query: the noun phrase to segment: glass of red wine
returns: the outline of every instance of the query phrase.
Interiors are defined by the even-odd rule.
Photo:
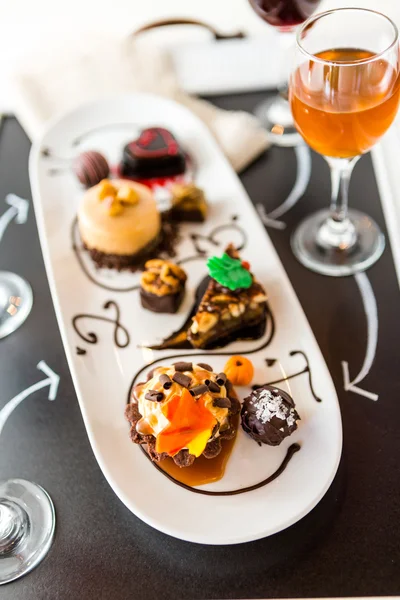
[[[285,55],[294,41],[292,34],[296,28],[310,17],[317,8],[321,0],[249,0],[253,9],[264,21],[278,29],[282,33],[280,37],[282,41],[281,46],[282,72],[285,68]],[[267,130],[271,142],[281,146],[292,146],[302,141],[295,127],[287,98],[287,83],[280,88],[280,93],[266,100],[256,107],[255,114]],[[282,73],[282,80],[287,80],[286,76]]]

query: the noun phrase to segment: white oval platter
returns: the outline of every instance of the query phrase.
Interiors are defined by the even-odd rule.
[[[204,544],[235,544],[269,536],[293,524],[309,512],[325,494],[336,473],[342,450],[342,431],[339,405],[332,380],[307,320],[277,255],[243,187],[205,126],[184,107],[156,96],[138,94],[118,97],[82,107],[51,124],[42,138],[34,144],[30,159],[30,176],[41,243],[58,322],[87,432],[96,458],[111,487],[126,506],[141,519],[158,530],[181,539]],[[255,366],[255,382],[262,383],[287,378],[280,386],[292,393],[301,417],[298,430],[278,447],[259,446],[240,430],[223,479],[204,488],[213,491],[233,490],[254,485],[274,473],[282,462],[291,443],[299,443],[302,447],[292,458],[285,471],[270,484],[253,491],[231,496],[207,496],[183,489],[163,476],[130,440],[124,410],[131,384],[136,374],[150,363],[173,362],[166,356],[187,357],[196,361],[197,351],[153,351],[144,346],[166,336],[181,325],[191,308],[194,290],[206,273],[205,262],[208,255],[222,253],[225,244],[231,241],[243,246],[242,255],[267,290],[271,314],[264,337],[259,340],[233,343],[221,350],[201,353],[201,361],[210,363],[216,371],[222,370],[228,354],[248,354]],[[196,183],[205,190],[210,206],[210,214],[205,224],[184,224],[177,256],[188,272],[188,293],[177,315],[158,315],[141,309],[137,288],[139,274],[96,271],[79,244],[79,235],[73,225],[78,204],[83,192],[68,163],[61,161],[89,148],[101,151],[112,162],[117,163],[123,144],[136,136],[139,129],[159,124],[171,130],[192,155],[196,169]],[[199,255],[192,238],[194,232],[205,255]],[[249,392],[248,388],[237,388],[242,400]],[[126,341],[126,329],[131,341],[126,347],[121,347]],[[120,327],[114,323],[118,306]],[[91,316],[106,317],[104,322]]]

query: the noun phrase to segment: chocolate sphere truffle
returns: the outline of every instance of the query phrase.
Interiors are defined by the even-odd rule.
[[[266,385],[257,389],[244,399],[241,414],[242,427],[252,438],[260,444],[264,443],[268,445],[275,446],[279,445],[285,438],[289,436],[297,429],[297,422],[300,418],[295,408],[295,404],[292,398],[285,392],[273,386]]]
[[[96,151],[85,151],[76,157],[73,162],[73,170],[79,181],[86,187],[91,187],[98,184],[99,182],[108,177],[110,171],[108,163],[105,157],[100,153]]]

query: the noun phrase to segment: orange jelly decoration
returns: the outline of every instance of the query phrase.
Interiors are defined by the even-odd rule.
[[[163,413],[170,423],[163,431],[158,434],[156,441],[156,450],[159,454],[164,452],[171,456],[175,455],[184,448],[188,448],[189,452],[197,457],[201,455],[216,423],[215,418],[205,405],[206,394],[197,399],[192,396],[187,389],[184,389],[181,395],[175,394],[161,407]]]

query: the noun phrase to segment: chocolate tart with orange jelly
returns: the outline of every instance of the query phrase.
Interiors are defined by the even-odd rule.
[[[161,218],[153,194],[147,187],[134,182],[123,180],[109,180],[105,179],[85,193],[78,210],[78,226],[84,246],[89,252],[91,257],[98,267],[114,268],[118,270],[136,268],[152,255],[159,245],[161,240]]]
[[[264,323],[266,319],[266,305],[267,297],[264,289],[251,272],[249,263],[241,261],[238,251],[230,244],[221,258],[217,257],[210,258],[207,264],[211,278],[187,333],[187,337],[192,346],[196,348],[206,348],[216,342],[221,343],[226,338],[232,339],[243,330]]]
[[[163,460],[172,459],[174,464],[179,467],[190,467],[199,458],[214,459],[223,451],[223,445],[236,436],[240,406],[235,391],[224,373],[214,373],[209,365],[198,363],[180,362],[168,367],[160,366],[149,372],[147,381],[136,385],[125,413],[131,425],[130,437],[134,443],[146,445],[148,454],[152,461],[163,464]]]

